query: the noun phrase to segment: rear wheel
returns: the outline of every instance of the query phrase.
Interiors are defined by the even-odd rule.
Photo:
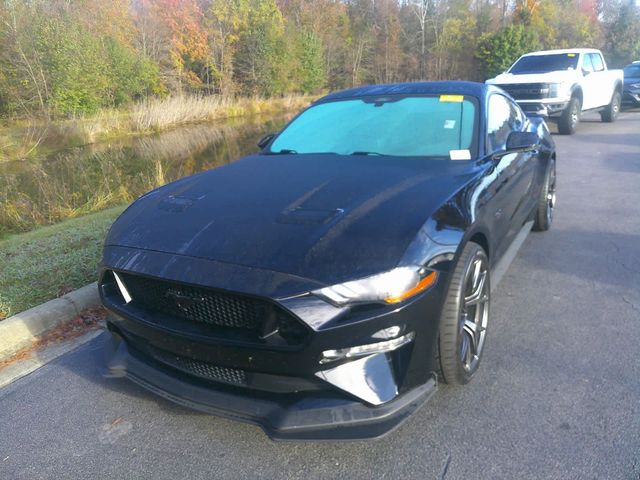
[[[488,257],[481,246],[470,241],[465,247],[455,267],[441,316],[439,336],[436,347],[439,378],[450,384],[467,384],[478,368],[484,347],[489,314],[490,296],[490,273]]]
[[[620,111],[622,98],[620,92],[616,91],[613,95],[611,102],[605,109],[600,112],[600,115],[603,122],[611,123],[615,121]]]
[[[574,134],[580,119],[581,107],[581,102],[578,97],[573,96],[558,120],[558,127],[559,133],[569,135]]]
[[[553,219],[553,215],[556,202],[556,175],[555,160],[552,160],[547,172],[544,185],[541,191],[534,217],[534,221],[533,230],[538,231],[545,231],[550,229]]]

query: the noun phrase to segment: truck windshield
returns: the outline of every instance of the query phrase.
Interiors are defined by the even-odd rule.
[[[450,159],[471,160],[476,149],[476,99],[458,95],[420,96],[391,96],[378,98],[370,97],[333,101],[314,105],[298,116],[276,137],[267,153],[276,154],[333,153],[343,155],[372,155],[426,157],[434,159]]]
[[[534,55],[521,57],[510,69],[508,73],[517,74],[542,73],[563,70],[576,69],[579,57],[576,53],[566,53],[564,54]]]

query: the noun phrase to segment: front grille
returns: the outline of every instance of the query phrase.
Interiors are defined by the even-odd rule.
[[[528,84],[513,84],[497,85],[508,93],[516,100],[533,100],[546,98],[550,98],[550,87],[548,84],[540,83],[530,83]]]
[[[264,313],[265,307],[263,302],[247,297],[214,291],[208,289],[123,273],[119,274],[131,296],[138,306],[142,306],[151,311],[157,311],[188,320],[217,326],[250,330],[259,328],[261,317]]]
[[[195,376],[209,380],[243,386],[247,385],[247,379],[245,371],[237,369],[219,366],[190,358],[177,355],[171,353],[160,349],[149,349],[152,356],[158,361],[176,369]]]
[[[103,278],[102,287],[106,297],[116,304],[120,310],[129,311],[134,316],[141,312],[149,315],[158,322],[169,322],[173,328],[180,328],[179,323],[186,322],[185,329],[189,329],[188,325],[197,326],[200,332],[204,331],[213,336],[273,345],[294,345],[302,343],[308,334],[308,330],[298,319],[281,307],[269,301],[234,293],[159,279],[123,272],[117,273],[132,300],[127,304],[118,292],[112,272],[106,272]]]

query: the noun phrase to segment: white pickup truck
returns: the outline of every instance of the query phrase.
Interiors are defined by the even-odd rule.
[[[599,110],[603,122],[614,122],[620,110],[623,87],[623,70],[608,70],[601,51],[593,49],[565,49],[533,52],[523,55],[505,72],[485,82],[501,87],[512,96],[527,114],[546,116],[557,121],[560,134],[574,134],[582,112],[590,110]]]

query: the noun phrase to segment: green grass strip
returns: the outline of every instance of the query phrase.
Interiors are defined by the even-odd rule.
[[[26,233],[13,235],[0,240],[0,320],[57,297],[69,291],[95,281],[103,243],[107,230],[115,219],[123,210],[123,205],[92,214],[64,221],[55,225],[43,227]]]

